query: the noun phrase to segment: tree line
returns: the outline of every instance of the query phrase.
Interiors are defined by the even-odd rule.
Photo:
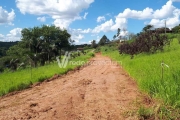
[[[51,26],[43,25],[39,27],[39,26],[31,28],[24,28],[21,32],[21,41],[9,48],[6,52],[5,54],[3,50],[2,50],[5,55],[6,56],[1,57],[0,60],[0,71],[4,71],[4,68],[9,68],[15,71],[18,67],[18,65],[26,66],[29,65],[36,67],[39,65],[41,66],[45,65],[46,62],[49,62],[53,60],[57,56],[61,56],[61,51],[64,50],[70,50],[72,46],[71,46],[74,41],[70,39],[71,35],[66,31],[68,30],[61,29],[52,25],[53,26]]]

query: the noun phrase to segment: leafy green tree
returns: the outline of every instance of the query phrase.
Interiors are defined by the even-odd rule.
[[[147,31],[152,29],[153,27],[153,25],[146,25],[143,29],[144,32],[148,32]]]
[[[55,57],[60,55],[61,57],[61,53],[62,49],[67,50],[69,49],[71,45],[70,42],[73,42],[69,40],[71,36],[67,31],[68,30],[63,30],[59,28],[52,25],[52,26],[43,25],[39,27],[28,28],[24,28],[21,32],[21,41],[17,43],[13,46],[9,48],[6,52],[6,54],[7,56],[0,58],[0,65],[2,71],[2,67],[9,66],[12,70],[16,70],[19,66],[20,63],[29,63],[28,61],[30,60],[32,65],[36,67],[38,64],[43,65],[47,62],[49,62],[54,59],[55,59]],[[2,53],[5,54],[4,49],[5,48],[0,48],[0,57],[2,56]]]
[[[22,41],[27,44],[28,47],[29,45],[29,50],[30,50],[32,54],[36,54],[33,56],[36,56],[39,60],[42,66],[43,65],[44,65],[46,61],[50,62],[51,59],[56,56],[60,54],[61,57],[61,50],[69,47],[70,46],[70,42],[69,39],[71,35],[66,31],[68,30],[62,30],[59,28],[54,26],[50,26],[44,25],[41,27],[37,27],[26,29],[28,28],[26,28],[22,30]],[[30,55],[31,57],[34,55]]]
[[[93,40],[91,43],[91,47],[94,48],[96,48],[97,47],[96,40]]]
[[[103,35],[103,36],[100,40],[98,44],[100,45],[104,45],[104,44],[109,42],[110,40],[105,36],[107,35]]]
[[[113,37],[114,41],[116,39],[116,35],[114,35]]]
[[[7,53],[6,51],[7,56],[12,56],[17,58],[21,58],[26,54],[30,53],[30,51],[29,50],[23,42],[19,42],[18,44],[11,47],[7,50]]]
[[[179,33],[180,31],[180,23],[179,25],[172,28],[172,32],[175,33]]]

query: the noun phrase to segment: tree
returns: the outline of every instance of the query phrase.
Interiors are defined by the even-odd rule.
[[[119,37],[121,30],[119,27],[117,30],[117,37]]]
[[[0,58],[6,55],[6,48],[5,47],[1,47],[0,50]]]
[[[143,29],[144,32],[148,32],[147,31],[152,29],[153,27],[153,25],[146,25]]]
[[[119,27],[117,30],[117,34],[113,36],[113,39],[118,38],[116,37],[120,38],[121,36],[120,35],[121,29]]]
[[[93,40],[91,43],[91,47],[94,48],[96,48],[97,47],[96,40]]]
[[[116,39],[116,35],[114,35],[113,38],[114,41]]]
[[[105,36],[107,35],[103,35],[103,36],[100,40],[98,44],[100,45],[104,45],[104,44],[109,42],[110,40]]]
[[[172,28],[172,32],[175,33],[179,33],[180,31],[180,23],[179,25]]]
[[[60,54],[61,57],[61,51],[63,48],[67,48],[70,46],[70,42],[69,39],[71,35],[66,31],[68,30],[61,30],[60,28],[53,26],[42,25],[41,27],[36,27],[28,29],[26,28],[22,30],[22,41],[23,41],[29,45],[30,50],[32,54],[36,54],[34,55],[30,55],[31,57],[36,56],[38,57],[41,64],[42,65],[44,65],[46,61],[50,62],[51,59],[56,56]]]
[[[21,61],[25,61],[27,58],[32,60],[35,67],[40,63],[40,65],[44,65],[46,61],[50,62],[53,59],[60,54],[61,57],[61,51],[62,49],[66,49],[70,47],[70,43],[69,39],[71,35],[66,31],[68,30],[61,30],[60,28],[53,26],[42,25],[41,27],[25,28],[22,31],[22,38],[20,42],[16,45],[12,47],[7,51],[7,55],[9,56],[13,56],[14,59],[18,59],[17,58]]]
[[[18,42],[17,41],[15,42],[4,42],[0,41],[0,58],[4,56],[6,56],[6,51],[12,46],[16,45]]]

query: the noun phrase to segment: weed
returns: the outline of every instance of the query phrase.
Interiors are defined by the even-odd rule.
[[[138,115],[140,120],[146,120],[151,118],[152,120],[153,114],[153,110],[149,108],[144,108],[146,107],[141,106],[138,111]]]

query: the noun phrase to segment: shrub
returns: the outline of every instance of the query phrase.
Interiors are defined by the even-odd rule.
[[[134,55],[137,54],[144,52],[147,53],[154,53],[158,50],[163,51],[163,46],[164,48],[165,44],[169,44],[169,41],[166,35],[164,35],[160,34],[157,30],[155,33],[151,31],[146,32],[142,33],[136,38],[136,40],[130,43],[125,43],[120,45],[119,50],[120,54],[126,53],[124,54],[130,54],[132,59]]]

